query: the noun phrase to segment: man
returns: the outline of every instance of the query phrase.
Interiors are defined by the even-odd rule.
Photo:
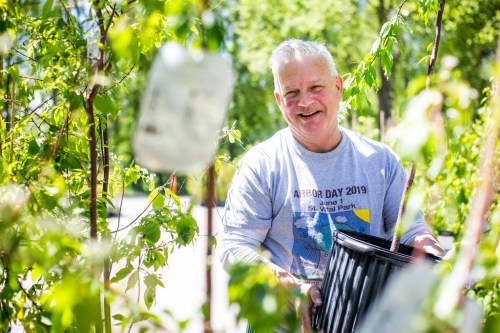
[[[289,127],[277,132],[273,137],[249,150],[242,159],[228,194],[223,221],[222,243],[223,251],[221,259],[225,267],[239,261],[262,261],[268,263],[280,281],[297,287],[309,300],[309,304],[301,304],[303,332],[311,329],[311,308],[322,304],[319,287],[326,268],[328,254],[331,249],[333,229],[350,230],[391,239],[405,182],[405,172],[397,156],[386,146],[338,126],[339,105],[342,98],[342,77],[338,74],[332,57],[324,45],[314,42],[291,39],[277,47],[270,58],[275,87],[274,96]],[[420,214],[400,242],[422,248],[437,255],[445,254]],[[261,256],[261,249],[269,253],[269,260]]]

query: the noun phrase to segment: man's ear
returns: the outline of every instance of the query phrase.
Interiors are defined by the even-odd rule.
[[[343,80],[341,75],[337,75],[335,84],[336,86],[336,88],[340,95],[341,98],[343,94]]]
[[[280,108],[281,108],[282,104],[282,102],[281,95],[275,90],[274,92],[274,96],[277,103]]]

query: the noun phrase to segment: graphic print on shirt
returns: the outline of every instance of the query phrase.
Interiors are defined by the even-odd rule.
[[[325,267],[327,267],[328,255],[333,244],[333,230],[340,230],[353,231],[363,233],[369,233],[370,229],[370,214],[369,209],[357,209],[331,213],[327,213],[315,211],[305,212],[294,212],[293,219],[293,233],[294,241],[292,250],[293,260],[291,268],[291,273],[302,279],[317,280],[323,275]]]

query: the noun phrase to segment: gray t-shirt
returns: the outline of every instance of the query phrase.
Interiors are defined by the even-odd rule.
[[[334,229],[354,231],[385,238],[392,238],[392,229],[397,220],[400,202],[406,178],[404,169],[395,153],[386,146],[341,127],[342,141],[333,151],[325,153],[315,153],[307,150],[294,139],[289,128],[284,128],[269,139],[251,148],[241,160],[227,197],[223,218],[223,230],[220,237],[222,249],[221,259],[225,268],[238,261],[252,261],[266,258],[293,275],[310,283],[319,283],[324,275],[330,250],[332,246],[332,233]],[[431,233],[421,211],[412,225],[400,241],[405,244],[411,243],[417,234]]]

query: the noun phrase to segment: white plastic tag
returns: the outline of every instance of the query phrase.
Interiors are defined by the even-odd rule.
[[[174,172],[184,174],[200,171],[211,163],[217,149],[218,133],[223,124],[232,90],[233,76],[230,63],[219,54],[202,51],[189,51],[176,42],[168,42],[161,49],[153,63],[141,105],[139,122],[136,131],[133,145],[136,161],[142,166],[156,172]]]

